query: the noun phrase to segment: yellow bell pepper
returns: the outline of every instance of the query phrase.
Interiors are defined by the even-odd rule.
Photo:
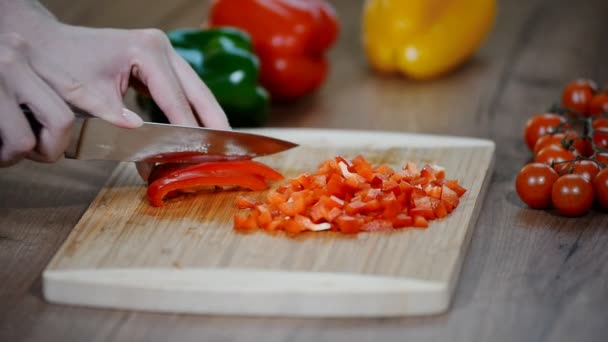
[[[367,0],[363,12],[363,43],[370,64],[379,71],[388,72],[398,72],[415,79],[428,79],[437,77],[453,70],[470,58],[478,48],[493,26],[496,10],[496,0]]]

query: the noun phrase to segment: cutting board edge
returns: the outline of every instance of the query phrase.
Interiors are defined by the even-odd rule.
[[[487,168],[484,173],[485,176],[477,197],[477,200],[471,216],[464,241],[461,247],[461,252],[457,262],[456,266],[453,270],[452,277],[450,277],[448,283],[450,296],[452,299],[452,294],[455,290],[459,282],[459,278],[462,272],[464,261],[468,253],[474,231],[477,227],[477,222],[488,192],[494,171],[494,167],[496,159],[496,153],[495,146],[492,146],[490,161]]]
[[[46,270],[43,274],[43,294],[46,301],[59,304],[170,313],[216,314],[225,315],[316,317],[389,317],[430,315],[443,313],[449,308],[450,302],[449,284],[415,279],[344,273],[290,272],[249,269],[169,269],[126,268],[114,269]],[[267,284],[274,284],[275,288],[266,289]]]

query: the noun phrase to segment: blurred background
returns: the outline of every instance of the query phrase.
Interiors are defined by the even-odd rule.
[[[329,50],[330,68],[326,80],[320,89],[309,96],[287,103],[273,104],[267,126],[325,127],[340,128],[360,128],[474,135],[477,129],[462,127],[458,130],[453,129],[457,122],[487,108],[488,102],[484,95],[491,92],[499,75],[501,63],[504,59],[507,46],[497,46],[495,37],[491,36],[472,59],[460,70],[455,73],[431,82],[412,81],[397,75],[391,76],[381,75],[373,71],[367,62],[362,46],[362,15],[364,1],[347,1],[335,0],[330,2],[335,8],[340,24],[340,33],[336,42]],[[207,20],[210,6],[209,1],[197,0],[155,1],[144,0],[99,2],[93,1],[43,0],[44,4],[62,20],[70,24],[100,27],[132,28],[155,27],[167,31],[184,27],[197,27]],[[506,10],[512,11],[517,10],[516,6],[507,6]],[[482,124],[477,120],[471,120],[472,125]],[[436,120],[427,120],[431,114]],[[473,98],[470,94],[480,94]],[[130,98],[131,106],[136,106]]]
[[[401,75],[384,75],[372,70],[367,60],[362,44],[364,1],[329,0],[336,11],[340,26],[339,38],[329,50],[330,68],[325,81],[319,89],[310,95],[288,103],[272,103],[270,119],[264,125],[279,126],[351,128],[448,134],[496,138],[499,129],[519,136],[526,119],[537,111],[543,111],[558,99],[560,87],[572,78],[589,77],[601,80],[606,73],[606,63],[599,63],[601,56],[606,56],[605,44],[599,44],[607,31],[605,18],[608,8],[605,0],[560,1],[520,0],[498,1],[495,22],[472,57],[454,72],[430,81],[416,81]],[[184,27],[199,27],[209,17],[210,1],[196,0],[157,1],[143,0],[98,2],[94,1],[44,0],[44,4],[62,20],[72,24],[99,27],[135,28],[154,27],[167,31]],[[588,20],[568,20],[573,14]],[[465,26],[468,21],[477,19],[463,17],[460,22]],[[404,3],[411,6],[425,1],[409,1]],[[461,1],[465,7],[476,1]],[[593,42],[589,48],[581,46]]]

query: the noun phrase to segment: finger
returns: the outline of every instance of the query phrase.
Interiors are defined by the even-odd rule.
[[[20,104],[26,104],[41,125],[40,132],[36,132],[38,135],[38,143],[35,150],[28,154],[28,158],[38,161],[49,162],[55,161],[61,157],[68,144],[70,136],[70,132],[74,119],[74,114],[68,106],[50,86],[34,73],[30,71],[26,71],[21,73],[22,81],[16,91],[18,100]]]
[[[145,57],[141,63],[133,67],[132,74],[146,85],[152,97],[161,110],[163,111],[171,123],[179,125],[192,126],[199,126],[191,109],[180,83],[169,62],[164,57],[156,58]]]
[[[180,80],[188,100],[192,105],[196,114],[200,119],[205,127],[220,129],[230,129],[230,125],[224,112],[211,92],[208,87],[204,84],[196,73],[186,61],[174,52],[172,52],[171,57],[172,63]]]
[[[43,67],[39,65],[34,67],[40,78],[45,82],[66,102],[79,109],[91,115],[102,119],[120,127],[131,128],[139,127],[143,124],[143,120],[136,114],[124,108],[124,106],[118,85],[111,79],[101,79],[84,83],[65,72],[60,68]]]
[[[83,95],[71,100],[68,97],[68,102],[80,109],[91,115],[102,119],[120,127],[129,128],[136,128],[143,125],[143,119],[137,114],[124,107],[123,101],[116,88],[109,81],[107,85],[89,89],[84,91]]]
[[[36,147],[36,139],[32,131],[28,122],[14,97],[9,95],[0,89],[0,112],[2,115],[2,120],[0,120],[0,166],[9,166],[15,163],[24,157],[30,151]]]

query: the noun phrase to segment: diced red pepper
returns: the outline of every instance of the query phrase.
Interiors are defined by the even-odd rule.
[[[266,205],[260,204],[262,205],[258,205],[255,209],[259,212],[258,219],[258,223],[262,228],[266,228],[271,222],[273,218],[270,210]]]
[[[446,182],[445,185],[452,190],[457,193],[458,197],[461,197],[467,191],[464,187],[460,186],[456,180],[450,180]]]
[[[421,228],[427,228],[428,226],[428,221],[423,216],[415,215],[414,217],[414,221],[413,223],[414,227]]]
[[[397,181],[391,180],[390,179],[388,180],[383,181],[382,187],[382,191],[387,192],[394,192],[396,196],[397,195],[400,193],[400,189],[399,185]]]
[[[302,189],[309,189],[312,183],[312,177],[309,173],[304,173],[288,181],[291,184],[292,188],[301,190]]]
[[[442,218],[448,215],[448,212],[444,202],[440,202],[434,210],[434,213],[437,218]]]
[[[393,224],[391,221],[382,219],[376,219],[366,223],[361,227],[361,231],[374,232],[385,231],[389,231],[393,229]]]
[[[259,203],[258,201],[249,197],[243,196],[237,196],[237,208],[240,209],[247,209],[245,208],[251,209],[255,208]]]
[[[368,162],[361,156],[359,155],[352,160],[352,162],[355,172],[360,175],[367,181],[371,181],[374,177],[374,171],[373,173],[372,165]]]
[[[425,191],[429,196],[437,199],[441,199],[442,188],[443,187],[430,185],[425,190]]]
[[[343,197],[343,193],[347,190],[345,190],[344,182],[343,178],[339,175],[335,173],[330,177],[330,178],[327,184],[326,190],[329,195],[333,195],[339,197]]]
[[[342,215],[336,218],[336,223],[340,231],[347,234],[354,234],[359,232],[365,221],[361,218],[357,218],[352,216],[346,215]]]
[[[238,206],[253,212],[247,219],[239,219],[239,226],[251,227],[250,217],[255,217],[257,227],[269,230],[284,230],[293,234],[305,231],[329,230],[352,234],[362,231],[385,231],[412,226],[422,228],[428,227],[428,221],[447,216],[459,203],[459,194],[466,190],[454,181],[444,181],[445,172],[442,168],[426,165],[419,171],[415,163],[407,163],[403,170],[396,172],[386,164],[374,168],[360,156],[350,161],[342,157],[337,157],[321,164],[315,174],[303,174],[292,179],[268,194],[264,204],[256,203],[254,199],[238,198]]]
[[[272,221],[270,222],[266,228],[266,230],[271,231],[280,230],[285,228],[285,226],[286,220],[282,217],[284,216],[277,216],[279,217],[274,217]]]
[[[459,197],[457,193],[449,187],[447,185],[443,185],[441,197],[441,200],[449,205],[450,208],[454,208],[458,206],[459,204]]]
[[[257,228],[257,220],[255,216],[255,215],[250,212],[244,214],[240,213],[235,215],[234,220],[234,228],[238,230],[245,231],[249,231],[253,230]]]
[[[344,208],[346,214],[351,215],[355,215],[360,213],[364,210],[366,203],[362,201],[355,201],[348,203]]]
[[[400,213],[395,216],[392,220],[392,224],[394,228],[400,228],[409,227],[413,225],[413,218],[410,216],[404,213]]]
[[[394,217],[399,214],[402,210],[401,206],[398,201],[394,193],[390,192],[390,193],[386,195],[380,200],[381,206],[383,209],[382,216],[385,218],[390,219]]]
[[[427,164],[423,168],[420,172],[422,178],[424,178],[429,182],[435,181],[437,179],[435,175],[435,171],[431,166]]]
[[[289,220],[285,220],[285,231],[289,233],[295,234],[306,231],[307,230],[305,226],[298,222],[294,219],[287,219]]]
[[[290,216],[294,216],[303,213],[306,209],[305,194],[299,192],[295,192],[290,196],[288,200],[284,202],[279,204],[278,207],[285,215]]]
[[[343,211],[337,208],[332,208],[327,214],[326,218],[327,222],[332,222],[343,213]]]
[[[410,214],[415,217],[419,216],[423,217],[428,220],[432,220],[435,219],[435,214],[433,209],[431,208],[414,208],[410,209]]]

